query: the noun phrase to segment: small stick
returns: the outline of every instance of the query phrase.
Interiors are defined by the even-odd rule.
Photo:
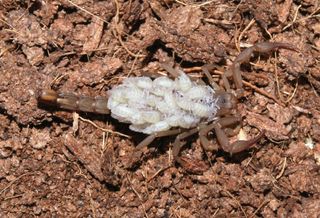
[[[104,23],[109,24],[109,22],[96,15],[89,11],[81,7],[75,3],[70,0],[67,0],[68,2],[77,8],[90,15],[98,19],[99,20],[103,21]]]
[[[122,47],[126,50],[128,54],[134,57],[145,57],[145,55],[139,55],[140,51],[136,54],[132,52],[127,48],[122,40],[120,32],[118,25],[119,20],[120,6],[118,0],[114,0],[115,4],[116,4],[116,8],[115,23],[115,31],[112,31],[112,32],[116,38],[118,38],[119,41]]]
[[[287,160],[286,156],[283,161],[283,165],[282,168],[280,172],[276,177],[277,180],[281,178],[285,170],[286,165],[287,161]]]
[[[278,104],[284,107],[286,106],[274,96],[268,93],[262,89],[261,89],[254,85],[248,82],[244,81],[243,80],[243,84],[251,88],[257,92],[273,100]]]
[[[21,179],[23,177],[29,175],[33,175],[39,173],[37,172],[28,172],[26,173],[25,173],[21,175],[12,181],[4,188],[0,191],[0,196],[9,188],[17,181]]]
[[[266,200],[263,202],[261,202],[263,203],[259,205],[259,206],[249,218],[251,218],[255,217],[256,213],[267,203],[271,200],[268,200],[270,199]]]
[[[88,119],[83,118],[80,116],[79,115],[79,119],[85,122],[89,123],[95,127],[105,132],[119,135],[127,138],[131,138],[131,137],[125,134],[115,131],[113,131],[109,129],[105,129],[99,126],[95,123],[92,121]]]
[[[155,178],[156,176],[162,172],[163,172],[168,169],[172,167],[173,166],[168,166],[163,168],[162,168],[159,170],[152,176],[148,179],[147,178],[147,182],[149,182]]]

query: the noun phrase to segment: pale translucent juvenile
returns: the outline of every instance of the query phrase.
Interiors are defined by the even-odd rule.
[[[191,80],[184,72],[179,71],[180,76],[173,80],[167,77],[160,77],[153,80],[147,77],[136,77],[126,78],[121,85],[116,86],[109,91],[108,107],[111,111],[111,116],[116,119],[122,122],[130,123],[130,129],[134,131],[150,134],[157,132],[168,130],[174,127],[190,128],[195,127],[201,122],[206,122],[214,120],[219,107],[217,104],[218,99],[213,89],[209,86],[203,85],[199,85]]]

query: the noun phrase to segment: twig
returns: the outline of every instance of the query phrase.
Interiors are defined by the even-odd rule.
[[[188,6],[187,5],[186,3],[179,0],[176,0],[174,1],[184,6]]]
[[[61,81],[64,77],[68,75],[68,73],[63,74],[59,75],[59,74],[56,76],[55,77],[50,83],[50,87],[51,87],[55,84]]]
[[[276,65],[276,61],[274,64],[275,76],[276,85],[278,94],[280,98],[281,102],[282,102],[286,104],[290,102],[292,100],[296,93],[298,86],[299,82],[298,78],[297,80],[294,91],[293,92],[291,96],[286,100],[285,101],[281,93],[280,88],[279,78],[277,69]],[[277,56],[275,53],[275,58],[277,61]]]
[[[288,100],[285,101],[285,103],[288,103],[292,100],[296,93],[298,88],[299,82],[298,78],[295,86],[295,88],[292,94],[288,99]]]
[[[218,0],[208,0],[208,1],[197,4],[196,3],[192,4],[186,3],[182,1],[178,0],[176,0],[174,1],[184,6],[199,7],[201,7],[209,4],[213,2],[215,2]]]
[[[91,189],[89,188],[87,188],[89,194],[90,202],[91,209],[93,214],[92,213],[93,218],[94,218],[98,217],[96,215],[96,211],[94,206],[94,202],[92,196]],[[91,185],[89,182],[89,187],[91,187]]]
[[[240,34],[238,38],[238,40],[236,44],[236,47],[239,53],[241,51],[240,48],[240,44],[243,34],[255,23],[255,19],[253,18],[249,23]]]
[[[105,152],[107,148],[107,144],[109,137],[109,133],[103,132],[102,137],[101,152],[101,158]],[[107,124],[108,126],[108,123]]]
[[[251,88],[260,94],[261,94],[273,100],[278,104],[284,107],[286,106],[274,96],[254,85],[248,82],[244,81],[243,80],[243,84]]]
[[[92,121],[88,119],[83,118],[80,116],[79,115],[79,119],[85,122],[89,123],[95,127],[101,130],[102,131],[109,133],[116,134],[120,136],[126,137],[127,138],[131,138],[131,137],[125,134],[115,131],[113,131],[109,129],[105,129],[99,126],[95,123]]]
[[[221,20],[208,18],[204,18],[203,21],[214,24],[223,25],[233,25],[234,23],[230,21],[225,20]]]
[[[107,24],[111,24],[109,22],[103,19],[89,11],[81,7],[75,3],[70,0],[67,0],[68,2],[79,9],[88,14],[98,19],[99,20],[100,20]]]
[[[280,179],[282,176],[285,170],[287,162],[287,158],[285,157],[283,161],[283,165],[281,170],[279,174],[276,176],[276,180]]]
[[[255,155],[251,155],[247,163],[244,164],[245,167],[248,167],[252,160],[254,156]]]
[[[259,206],[250,217],[251,218],[255,217],[256,213],[267,203],[270,201],[269,200],[266,200],[259,205]]]
[[[140,52],[140,50],[137,54],[137,55],[134,59],[133,63],[127,77],[131,77],[130,76],[133,70],[135,65],[138,58],[138,56]]]
[[[148,218],[148,216],[146,212],[144,204],[141,196],[140,195],[133,186],[132,182],[131,184],[131,179],[130,181],[128,174],[127,177],[126,176],[128,183],[129,183],[131,188],[135,194],[136,194],[140,201],[143,208],[143,209],[145,216],[146,217]]]
[[[243,2],[243,0],[240,0],[240,1],[235,8],[231,13],[231,17],[230,15],[229,20],[233,20],[232,19],[239,8],[240,6]],[[237,38],[235,37],[234,37],[235,39]]]
[[[24,174],[23,174],[18,177],[12,181],[4,188],[0,191],[0,196],[9,188],[17,181],[21,179],[23,177],[28,175],[32,175],[38,173],[36,172],[29,172]]]
[[[319,7],[314,10],[316,11],[314,11],[309,15],[306,17],[304,17],[296,21],[298,23],[314,17],[320,17],[320,14],[314,15],[319,12],[320,12],[320,7]]]
[[[9,51],[9,48],[5,48],[2,50],[0,50],[0,59],[3,55],[4,54],[8,51]]]
[[[23,197],[23,194],[18,194],[20,195],[15,195],[5,198],[4,201],[11,200],[11,199]]]
[[[191,5],[194,7],[201,7],[209,4],[213,2],[216,2],[216,0],[210,0],[202,3]]]
[[[148,179],[147,178],[147,182],[149,182],[155,178],[156,176],[162,172],[163,172],[168,169],[172,167],[173,166],[168,166],[164,168],[162,168],[159,170],[152,176]]]
[[[223,190],[235,201],[236,201],[236,202],[240,208],[246,218],[248,218],[248,217],[243,208],[239,201],[228,191],[227,190]]]
[[[282,30],[283,31],[290,27],[291,26],[295,23],[297,18],[298,12],[302,5],[299,5],[296,10],[296,11],[294,15],[293,21],[284,27]]]
[[[136,54],[132,52],[127,48],[122,40],[120,31],[118,27],[119,19],[120,8],[118,0],[114,0],[114,1],[116,5],[116,14],[114,18],[115,20],[115,30],[117,31],[112,31],[112,32],[114,35],[119,41],[119,42],[123,48],[127,51],[128,54],[134,57],[145,57],[145,55],[142,55]]]
[[[212,217],[216,217],[215,216],[218,212],[220,209],[221,208],[217,208],[213,214]]]
[[[91,190],[92,186],[92,184],[87,176],[82,172],[81,168],[78,163],[74,161],[71,161],[64,159],[65,158],[61,155],[59,155],[64,162],[75,165],[77,167],[78,171],[75,175],[78,176],[80,176],[84,178],[88,183],[89,184],[87,189],[89,194],[90,205],[92,212],[92,214],[93,218],[94,218],[98,217],[96,215],[96,211],[94,207],[94,202],[92,196]]]

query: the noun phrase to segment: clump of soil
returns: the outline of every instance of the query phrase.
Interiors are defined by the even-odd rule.
[[[127,1],[18,1],[3,0],[0,9],[0,217],[34,216],[87,217],[293,217],[320,217],[320,18],[319,1],[221,1],[141,1],[137,0]],[[289,43],[295,46],[300,52],[284,50],[252,59],[252,63],[243,65],[241,69],[245,83],[245,92],[238,105],[239,113],[243,118],[243,130],[249,138],[258,133],[257,129],[266,129],[266,137],[253,148],[238,155],[231,155],[221,151],[213,152],[204,152],[196,135],[190,138],[180,155],[185,164],[181,165],[172,162],[170,145],[175,137],[159,138],[139,155],[134,153],[134,148],[145,136],[128,130],[128,126],[118,122],[107,115],[100,115],[80,113],[80,117],[73,113],[37,103],[36,97],[39,90],[46,88],[92,96],[106,96],[107,91],[126,77],[146,75],[155,77],[166,72],[160,68],[162,63],[179,65],[192,77],[202,77],[201,66],[208,64],[217,64],[217,70],[211,72],[218,84],[223,85],[220,74],[228,68],[238,54],[247,47],[259,42],[268,40]],[[217,144],[213,132],[210,136],[211,143]]]

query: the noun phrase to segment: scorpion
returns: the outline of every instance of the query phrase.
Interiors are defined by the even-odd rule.
[[[136,152],[152,143],[156,138],[177,135],[172,146],[172,151],[173,159],[180,164],[181,160],[179,156],[181,150],[186,143],[186,138],[194,134],[198,133],[202,147],[207,151],[212,151],[217,150],[217,145],[213,145],[207,137],[208,133],[214,130],[218,142],[218,146],[223,150],[231,154],[238,153],[250,148],[265,135],[265,130],[261,130],[259,134],[251,139],[247,140],[238,140],[232,143],[229,142],[228,136],[237,134],[242,121],[242,119],[235,111],[238,100],[244,91],[243,86],[240,67],[243,63],[249,62],[251,57],[255,53],[269,53],[281,49],[285,49],[297,51],[295,47],[288,43],[276,42],[260,42],[244,50],[236,57],[229,70],[225,72],[222,76],[223,83],[225,88],[220,87],[213,79],[209,71],[213,69],[216,65],[206,65],[202,67],[203,72],[207,78],[209,85],[205,84],[202,80],[194,81],[179,68],[174,68],[165,64],[161,66],[169,73],[172,78],[164,76],[159,77],[153,80],[148,77],[130,77],[123,80],[122,84],[113,87],[108,93],[108,97],[98,97],[94,98],[76,95],[71,93],[63,93],[57,92],[51,89],[45,89],[40,91],[37,98],[39,103],[52,104],[62,109],[105,114],[111,114],[112,117],[122,122],[130,124],[129,128],[134,131],[143,133],[149,135],[135,147]],[[232,90],[228,78],[233,76],[233,82],[236,90]],[[227,128],[239,124],[233,129]]]

